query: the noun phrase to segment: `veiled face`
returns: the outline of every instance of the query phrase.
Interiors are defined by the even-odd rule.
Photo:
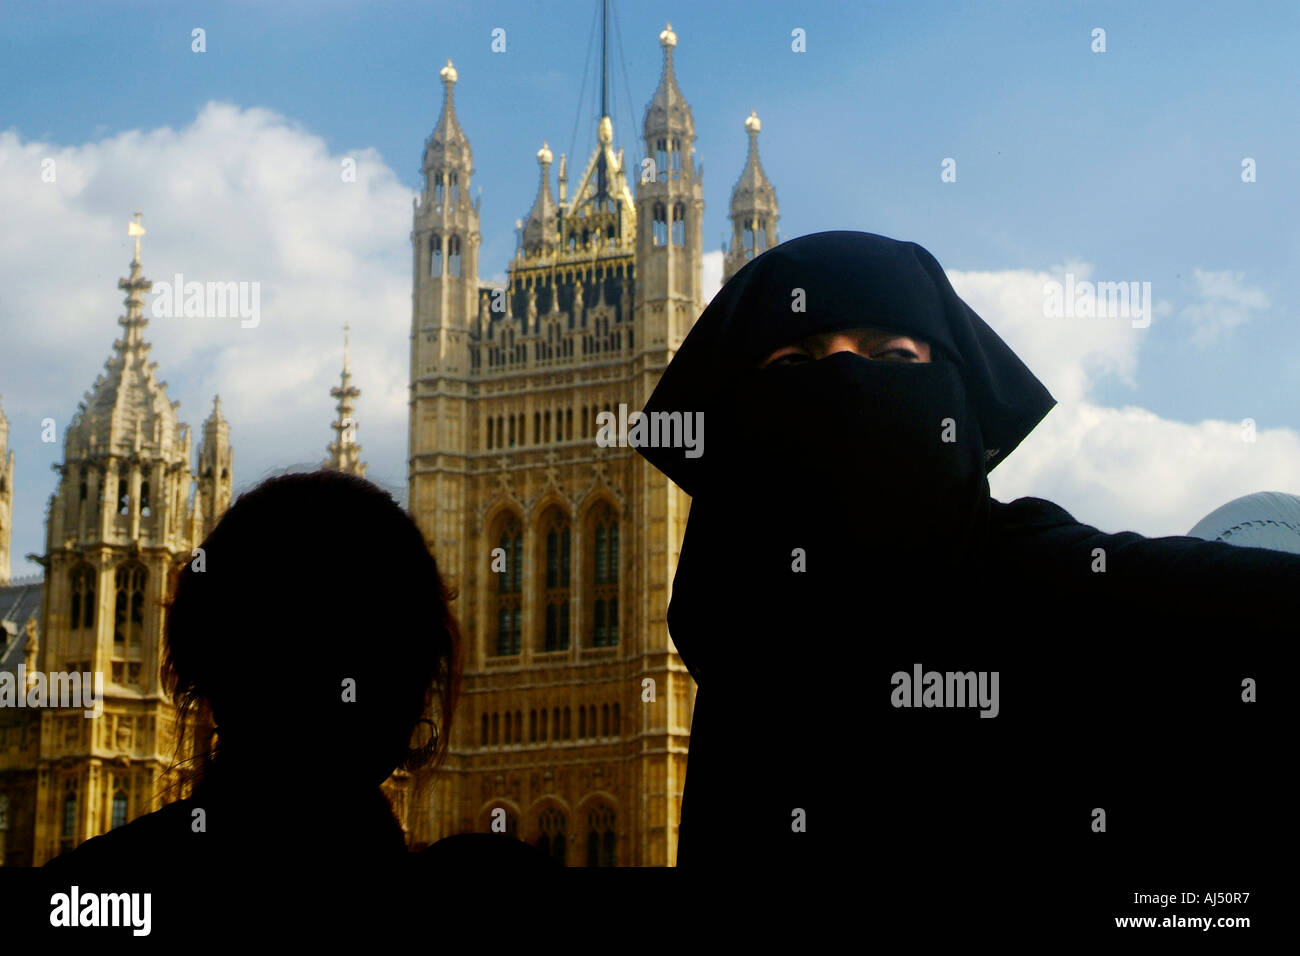
[[[838,352],[848,351],[874,360],[916,363],[927,363],[931,361],[930,345],[923,340],[894,332],[868,327],[857,327],[812,335],[776,349],[759,363],[760,368],[787,366],[821,359]]]

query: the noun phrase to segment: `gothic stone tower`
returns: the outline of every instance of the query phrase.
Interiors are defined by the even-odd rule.
[[[159,806],[162,776],[173,754],[173,708],[159,684],[164,599],[171,570],[190,558],[195,542],[228,505],[231,457],[227,427],[216,404],[200,452],[203,490],[192,505],[191,439],[148,358],[142,297],[152,286],[141,274],[138,237],[129,277],[118,282],[126,294],[122,336],[66,431],[58,488],[49,500],[41,635],[35,663],[40,672],[97,672],[103,675],[103,714],[88,720],[81,709],[20,711],[37,729],[22,735],[33,746],[0,755],[0,789],[11,788],[35,800],[30,862],[36,864]],[[23,777],[34,778],[34,787],[25,789]],[[132,233],[144,234],[137,221]]]
[[[641,408],[701,308],[702,171],[694,162],[692,114],[677,85],[672,58],[677,36],[668,28],[660,34],[664,69],[643,123],[644,149],[655,166],[629,189],[622,148],[615,150],[604,71],[597,142],[569,199],[566,157],[560,157],[557,200],[551,190],[551,149],[539,149],[540,184],[502,288],[478,281],[479,204],[468,201],[472,154],[453,107],[454,68],[445,66],[442,114],[425,150],[424,187],[413,218],[414,306],[411,341],[410,504],[441,567],[459,593],[454,605],[466,639],[465,677],[446,764],[424,791],[413,842],[431,841],[453,833],[504,829],[573,865],[669,865],[673,862],[694,687],[668,636],[665,612],[688,507],[688,498],[629,448],[600,447],[595,442],[597,412]]]

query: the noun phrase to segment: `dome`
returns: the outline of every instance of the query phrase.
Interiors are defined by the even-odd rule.
[[[1187,535],[1208,540],[1215,540],[1242,546],[1257,547],[1300,554],[1300,496],[1278,492],[1257,492],[1233,500],[1211,512],[1194,525]]]

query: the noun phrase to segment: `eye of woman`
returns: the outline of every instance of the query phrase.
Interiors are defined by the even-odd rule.
[[[785,353],[763,365],[762,368],[770,368],[791,366],[803,364],[813,360],[812,356],[807,350],[800,348]]]
[[[917,362],[921,361],[920,356],[912,349],[900,346],[872,352],[869,357],[873,359],[888,361]]]

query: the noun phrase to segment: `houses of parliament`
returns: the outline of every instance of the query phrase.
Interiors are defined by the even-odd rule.
[[[670,25],[658,35],[663,66],[634,147],[641,158],[628,167],[608,112],[603,30],[600,107],[595,144],[572,183],[563,154],[552,186],[553,152],[541,145],[537,197],[517,228],[517,246],[503,285],[480,279],[480,198],[472,201],[473,151],[453,98],[459,75],[450,60],[441,70],[442,111],[424,148],[412,229],[408,506],[457,596],[453,604],[464,638],[461,695],[446,758],[435,772],[398,773],[384,785],[412,848],[462,832],[509,832],[573,866],[673,865],[695,687],[669,637],[665,616],[690,499],[630,448],[597,445],[595,414],[642,406],[705,304],[702,277],[703,167],[695,162],[693,114],[673,71],[677,37]],[[158,808],[174,755],[173,709],[159,681],[166,582],[220,518],[232,496],[232,431],[217,398],[202,428],[195,462],[188,425],[180,423],[144,341],[146,277],[137,251],[124,280],[125,310],[110,357],[66,430],[56,489],[49,499],[41,577],[9,580],[14,454],[8,449],[9,422],[0,415],[0,671],[103,673],[103,713],[87,720],[80,710],[0,708],[0,865],[38,865],[81,842]],[[759,120],[752,112],[744,122],[749,152],[730,198],[731,236],[723,251],[723,280],[777,240],[777,199],[758,159]],[[326,467],[364,474],[352,415],[360,390],[352,384],[346,349]]]

